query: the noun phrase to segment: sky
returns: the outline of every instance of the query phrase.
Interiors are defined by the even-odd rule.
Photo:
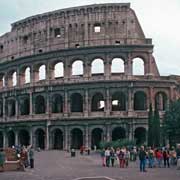
[[[131,8],[134,9],[139,20],[146,37],[147,38],[152,38],[154,46],[154,54],[159,71],[161,75],[169,75],[173,74],[180,75],[180,53],[177,51],[180,51],[180,0],[142,0],[74,0],[76,1],[70,0],[0,0],[0,36],[5,33],[10,31],[12,23],[20,20],[27,17],[38,14],[59,9],[77,6],[83,5],[105,3],[124,3],[131,2]]]

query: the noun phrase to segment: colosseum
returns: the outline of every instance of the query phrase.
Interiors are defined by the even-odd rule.
[[[153,53],[153,48],[152,39],[146,38],[134,11],[130,7],[130,3],[110,3],[106,4],[97,4],[64,9],[54,11],[36,15],[16,22],[12,24],[11,32],[6,33],[0,37],[0,147],[9,147],[15,145],[26,145],[31,144],[42,149],[61,149],[78,148],[82,145],[89,147],[98,146],[100,141],[105,141],[116,140],[122,138],[135,139],[137,144],[147,140],[148,118],[149,105],[152,104],[153,109],[158,108],[161,119],[170,101],[177,100],[180,96],[180,77],[175,75],[165,76],[160,76]]]

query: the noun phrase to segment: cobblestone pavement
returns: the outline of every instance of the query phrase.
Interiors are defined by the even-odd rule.
[[[171,179],[176,180],[180,180],[180,170],[176,170],[176,167],[166,168],[159,168],[147,169],[148,172],[144,173],[139,172],[138,163],[131,162],[129,167],[122,169],[118,168],[117,163],[115,168],[109,167],[101,167],[101,161],[100,156],[96,154],[92,154],[91,156],[84,155],[82,156],[76,153],[76,157],[71,158],[69,153],[61,151],[44,151],[40,152],[36,152],[35,159],[35,169],[29,169],[27,168],[25,172],[6,172],[0,173],[0,180],[81,180],[112,180],[145,180],[143,179],[150,180],[169,180]],[[93,176],[95,178],[89,178]]]

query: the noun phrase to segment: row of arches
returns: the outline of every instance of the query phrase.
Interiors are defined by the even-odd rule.
[[[10,70],[12,71],[8,72],[7,76],[5,76],[5,73],[0,73],[0,87],[11,86],[16,86],[18,82],[17,71],[15,70]],[[60,61],[56,62],[49,67],[50,74],[52,79],[60,78],[64,77],[65,69],[66,68],[64,63]],[[110,72],[113,74],[121,73],[125,73],[125,60],[121,58],[113,58],[111,62],[111,68]],[[34,75],[34,80],[37,81],[45,80],[47,77],[47,65],[42,63],[33,67]],[[70,75],[73,76],[83,76],[85,70],[84,69],[85,66],[83,60],[76,60],[72,62]],[[133,75],[144,75],[145,70],[144,69],[144,60],[138,57],[139,58],[134,58],[132,61],[132,69]],[[103,59],[97,58],[98,59],[94,59],[91,63],[91,74],[104,74],[105,70],[104,63],[105,63]],[[30,66],[26,66],[22,68],[21,68],[19,73],[20,75],[20,83],[23,84],[27,84],[31,82],[32,80],[32,70]]]
[[[62,130],[58,128],[56,128],[51,132],[50,136],[51,146],[52,149],[63,149],[64,147],[64,143],[65,139],[64,138],[64,134]],[[73,128],[70,132],[70,147],[73,148],[78,149],[83,145],[85,144],[84,139],[83,131],[79,128]],[[97,148],[99,148],[100,142],[104,141],[106,135],[103,129],[101,128],[94,128],[91,132],[90,137],[91,135],[91,148],[92,148],[96,145]],[[46,134],[44,130],[40,128],[35,131],[34,137],[35,145],[36,149],[37,148],[45,149],[46,139]],[[143,127],[139,127],[135,129],[134,133],[134,137],[136,141],[137,144],[145,143],[146,139],[146,129]],[[126,129],[122,127],[117,127],[112,130],[112,140],[115,141],[119,139],[123,139],[128,138]],[[22,146],[22,144],[26,146],[30,144],[30,135],[28,130],[19,130],[18,137],[18,144]],[[15,134],[13,130],[10,130],[7,134],[7,147],[11,147],[15,145]],[[3,147],[3,134],[4,133],[0,132],[0,147]]]
[[[126,93],[121,91],[112,94],[111,98],[110,96],[111,101],[110,108],[111,111],[127,111],[128,109],[128,98]],[[104,111],[106,107],[106,99],[102,93],[98,92],[91,97],[90,102],[90,111],[93,112],[100,111]],[[79,93],[73,93],[70,97],[70,103],[69,101],[70,107],[70,112],[82,112],[84,111],[85,101],[83,96]],[[144,91],[138,91],[134,93],[134,98],[133,96],[134,102],[134,110],[136,111],[147,110],[148,107],[147,102],[147,97]],[[50,108],[52,113],[63,113],[64,111],[64,97],[60,94],[55,94],[51,96],[50,101]],[[34,99],[34,113],[37,114],[41,114],[46,113],[47,105],[47,100],[45,96],[43,95],[37,95]],[[21,115],[29,115],[30,113],[30,98],[29,96],[25,96],[18,100],[19,102],[18,107],[19,105],[19,112],[17,112]],[[155,106],[156,106],[158,110],[165,110],[167,106],[167,98],[166,94],[162,92],[158,92],[155,96]],[[6,102],[5,107],[5,114],[9,116],[15,116],[16,114],[16,100],[14,99],[10,99]],[[0,101],[0,116],[3,116],[3,103],[4,102]]]

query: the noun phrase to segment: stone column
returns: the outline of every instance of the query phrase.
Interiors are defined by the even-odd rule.
[[[49,101],[50,101],[49,97],[49,93],[47,91],[46,93],[46,114],[49,115],[50,113],[50,105]]]
[[[66,88],[64,91],[64,116],[67,117],[68,115],[68,111],[69,113],[68,108],[68,93]]]
[[[109,116],[110,114],[110,97],[109,90],[107,87],[106,92],[106,97],[105,101],[106,99],[105,104],[105,110],[106,116]]]
[[[107,142],[111,141],[110,128],[110,124],[107,124],[106,127],[106,140]]]
[[[16,104],[15,115],[17,119],[19,115],[19,106],[18,99],[16,97],[15,106]]]
[[[6,101],[4,96],[3,99],[3,121],[6,121]]]
[[[84,62],[83,66],[84,64],[84,74],[83,75],[86,80],[88,80],[90,78],[91,74],[91,66],[90,62],[89,62],[87,57],[84,57],[85,62]]]
[[[150,102],[148,102],[152,105],[152,109],[154,112],[155,108],[155,101],[154,96],[153,87],[150,87],[149,92],[149,94]],[[149,107],[148,106],[148,108],[149,108]]]
[[[111,57],[107,55],[106,58],[106,62],[104,64],[104,68],[105,68],[104,72],[105,76],[105,79],[108,80],[110,79],[111,71]]]
[[[6,148],[7,144],[7,136],[5,132],[3,134],[3,148]]]
[[[89,132],[88,125],[86,125],[85,130],[85,147],[89,147]]]
[[[30,82],[32,85],[33,86],[35,81],[35,77],[34,72],[35,74],[34,69],[33,65],[32,64],[30,71]]]
[[[134,104],[133,95],[133,89],[131,88],[133,88],[133,84],[129,85],[132,86],[132,87],[129,87],[128,90],[128,115],[131,116],[133,111],[133,102]]]
[[[30,115],[34,114],[33,113],[33,101],[32,97],[33,99],[32,93],[31,91],[29,95],[30,103]]]
[[[49,150],[49,129],[50,121],[47,121],[46,128],[46,150]]]
[[[133,63],[131,59],[131,55],[129,52],[127,62],[127,68],[126,66],[127,70],[126,68],[127,74],[127,75],[131,76],[133,73],[133,69],[132,65]]]
[[[88,89],[85,89],[85,94],[84,107],[84,116],[87,117],[88,117],[89,111],[89,100],[88,93]]]
[[[15,131],[15,145],[19,145],[18,138],[18,131]]]
[[[21,76],[20,75],[20,71],[18,67],[16,75],[17,81],[16,87],[17,85],[19,88],[20,84],[20,80]]]
[[[34,148],[33,136],[33,133],[31,127],[29,131],[30,135],[30,146],[31,144]]]
[[[68,63],[68,59],[67,57],[64,63],[64,78],[65,82],[68,82],[71,75],[71,67]]]

